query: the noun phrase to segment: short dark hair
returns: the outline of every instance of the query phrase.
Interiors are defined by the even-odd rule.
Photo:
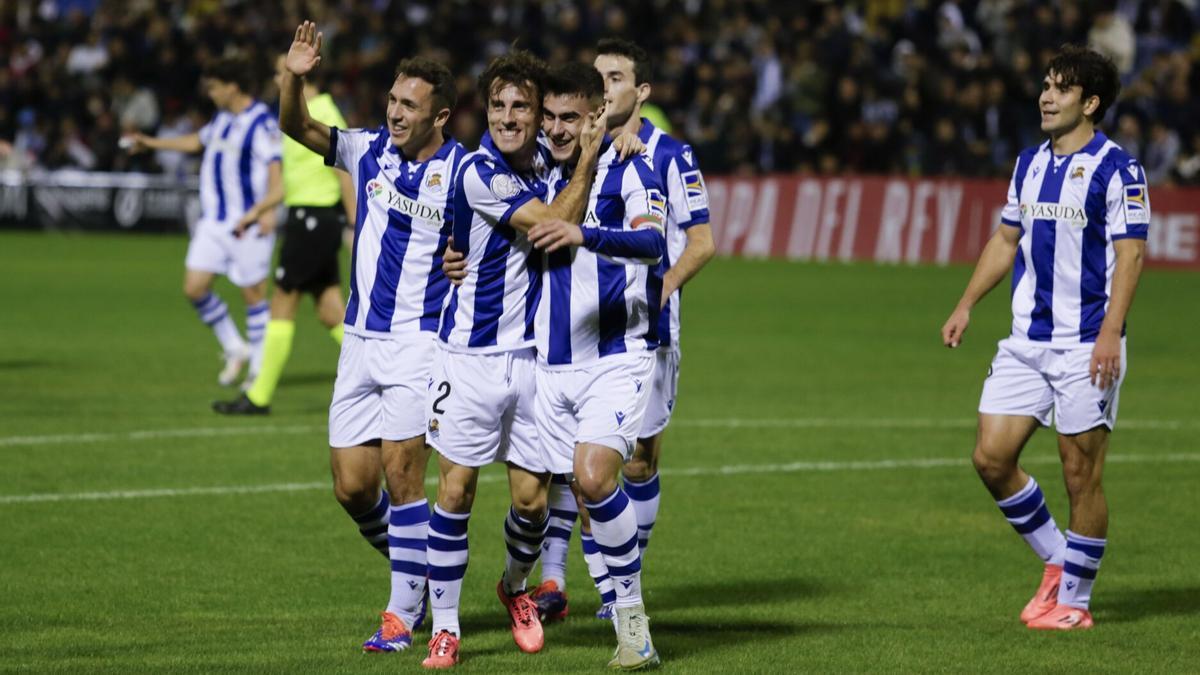
[[[396,69],[396,78],[403,76],[419,78],[432,85],[432,96],[435,107],[435,112],[444,108],[453,110],[457,102],[457,88],[453,75],[447,66],[435,60],[423,57],[412,57],[400,61]]]
[[[635,85],[649,83],[652,76],[652,65],[648,53],[634,42],[621,38],[601,38],[596,49],[597,55],[608,55],[623,56],[631,60],[634,67]]]
[[[589,101],[602,98],[604,94],[604,84],[602,76],[593,66],[576,61],[556,65],[549,67],[546,78],[545,95],[581,96]]]
[[[1121,84],[1117,68],[1111,59],[1087,47],[1067,44],[1062,46],[1059,51],[1049,62],[1046,69],[1046,75],[1053,73],[1061,77],[1061,86],[1068,87],[1078,85],[1082,87],[1081,100],[1085,100],[1096,95],[1099,99],[1099,105],[1091,116],[1092,123],[1099,123],[1120,92]]]
[[[477,82],[477,91],[486,110],[496,82],[514,85],[532,98],[538,108],[541,107],[546,84],[547,66],[542,60],[525,50],[515,50],[493,59],[479,76]]]
[[[231,83],[236,85],[242,93],[254,95],[255,82],[254,70],[248,61],[240,57],[222,57],[210,63],[204,70],[203,77],[207,79],[211,79],[226,83]]]

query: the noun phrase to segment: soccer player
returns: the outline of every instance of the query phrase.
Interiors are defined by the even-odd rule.
[[[538,556],[546,526],[546,489],[549,479],[534,420],[534,315],[541,291],[540,254],[530,259],[531,245],[525,234],[538,224],[557,219],[582,220],[604,128],[602,120],[584,120],[580,170],[553,205],[546,204],[549,160],[538,144],[545,65],[527,52],[517,51],[494,59],[478,78],[479,97],[485,102],[488,126],[479,150],[465,158],[454,184],[455,248],[465,256],[467,276],[447,301],[440,331],[441,344],[430,381],[428,439],[440,456],[438,498],[429,524],[428,553],[433,633],[424,667],[445,669],[458,663],[461,638],[458,608],[468,557],[467,529],[480,467],[494,461],[506,461],[512,504],[503,526],[507,563],[496,591],[509,613],[514,641],[523,652],[540,651],[545,640],[535,606],[526,593],[526,579]]]
[[[1150,212],[1145,173],[1137,161],[1095,128],[1119,93],[1118,73],[1110,60],[1083,47],[1066,46],[1048,64],[1039,101],[1042,128],[1050,140],[1019,154],[999,228],[985,247],[963,295],[941,331],[945,346],[958,347],[968,326],[971,308],[1012,269],[1012,332],[999,346],[983,385],[974,466],[1005,517],[1045,564],[1041,585],[1019,616],[1031,629],[1089,629],[1094,623],[1089,608],[1093,585],[1106,545],[1108,510],[1101,482],[1104,460],[1117,413],[1119,389],[1127,371],[1125,323],[1143,263]],[[1038,483],[1018,463],[1023,448],[1038,426],[1049,426],[1052,410],[1070,507],[1069,526],[1064,536],[1049,511]]]
[[[260,354],[267,318],[266,284],[274,243],[275,209],[283,197],[280,162],[280,136],[277,122],[266,106],[252,97],[251,67],[238,59],[226,58],[214,62],[204,73],[205,90],[217,109],[215,117],[197,132],[180,137],[156,138],[137,133],[127,137],[131,154],[151,149],[204,153],[201,168],[200,196],[202,212],[191,239],[185,262],[184,293],[194,306],[201,321],[211,327],[223,349],[225,364],[217,379],[223,387],[234,383],[247,363]],[[232,318],[224,301],[211,289],[216,275],[220,273],[241,289],[246,306],[247,343]],[[255,233],[242,234],[257,224]]]
[[[379,630],[362,645],[366,651],[395,652],[411,646],[411,632],[423,618],[422,600],[426,577],[426,528],[430,517],[423,480],[430,450],[425,445],[425,398],[434,354],[438,315],[450,283],[441,271],[441,253],[450,234],[454,176],[465,152],[461,145],[442,133],[457,98],[453,78],[446,66],[424,58],[402,60],[388,97],[385,128],[344,130],[322,124],[308,113],[301,79],[320,63],[321,36],[311,21],[299,26],[286,60],[288,73],[281,86],[281,124],[284,132],[351,175],[357,203],[350,292],[345,319],[345,332],[330,411],[329,441],[335,497],[358,524],[363,536],[391,559],[391,595]],[[380,490],[380,473],[386,478],[387,490]]]
[[[279,262],[275,272],[275,289],[270,301],[270,318],[266,329],[260,367],[252,369],[246,380],[253,384],[236,400],[213,403],[215,412],[235,415],[266,414],[291,350],[295,327],[295,317],[302,293],[312,294],[318,320],[329,329],[332,338],[340,345],[342,341],[345,304],[342,297],[338,258],[344,224],[354,221],[355,208],[354,189],[346,172],[324,166],[323,158],[286,136],[283,140],[283,171],[284,201],[288,210]],[[330,127],[344,128],[346,124],[331,95],[321,92],[313,81],[304,80],[303,95],[311,117]],[[289,76],[286,66],[286,55],[279,55],[275,65],[275,82],[281,92],[284,78]]]
[[[704,180],[691,147],[662,132],[641,116],[641,108],[651,95],[651,65],[646,50],[624,39],[604,39],[598,43],[595,67],[603,77],[606,110],[610,132],[634,134],[644,142],[659,180],[664,187],[667,206],[665,229],[667,249],[658,335],[660,342],[647,411],[632,458],[623,468],[624,488],[637,516],[639,546],[644,552],[657,517],[660,496],[658,466],[663,431],[668,424],[675,404],[680,362],[680,307],[682,288],[712,257],[715,250],[709,219],[707,196]],[[550,619],[567,615],[565,583],[568,542],[576,515],[575,501],[566,482],[557,476],[550,489],[551,521],[542,562],[542,583],[532,594],[542,615]],[[611,618],[615,592],[593,538],[585,525],[581,533],[584,556],[603,602],[597,617]]]
[[[591,522],[595,542],[614,587],[618,645],[609,667],[637,669],[658,663],[642,598],[637,520],[632,503],[618,483],[619,474],[632,455],[648,406],[655,367],[662,288],[662,259],[667,250],[663,230],[667,205],[662,182],[647,153],[621,161],[611,146],[601,156],[582,226],[564,221],[543,222],[529,231],[531,243],[547,253],[537,320],[537,421],[539,434],[555,474],[573,474]],[[555,169],[551,187],[556,192],[564,179],[584,169],[576,163],[579,121],[604,103],[604,84],[598,71],[586,64],[566,64],[553,69],[545,104],[550,149],[561,162]]]

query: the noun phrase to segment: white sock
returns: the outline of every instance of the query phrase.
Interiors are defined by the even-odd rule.
[[[1096,575],[1106,548],[1106,539],[1101,539],[1082,536],[1068,530],[1066,535],[1067,543],[1066,555],[1059,590],[1058,603],[1063,605],[1088,610],[1092,590]]]
[[[424,595],[427,572],[427,532],[430,515],[427,499],[402,505],[391,505],[388,532],[389,555],[391,564],[391,592],[387,609],[404,620],[407,627],[411,629],[420,613],[420,604]]]
[[[541,582],[554,581],[561,592],[566,590],[566,571],[569,542],[574,525],[578,517],[578,507],[574,495],[561,475],[555,474],[552,479],[549,489],[549,520],[541,555]]]
[[[525,591],[528,577],[539,557],[547,526],[548,520],[544,515],[538,523],[527,519],[519,515],[511,506],[504,523],[504,538],[506,546],[506,564],[502,579],[503,589],[511,596]]]
[[[635,511],[638,527],[639,548],[643,551],[643,556],[656,520],[660,501],[660,486],[659,475],[656,471],[647,481],[640,483],[625,479],[624,484],[625,491]]]
[[[641,559],[638,545],[636,516],[629,500],[621,488],[617,487],[611,495],[597,503],[585,503],[589,513],[593,538],[603,557],[616,593],[615,607],[630,607],[642,604],[640,581]]]
[[[246,322],[247,338],[251,348],[251,358],[249,370],[250,375],[257,375],[262,362],[264,338],[267,324],[269,320],[269,306],[267,300],[246,307],[247,317]]]
[[[457,514],[446,512],[435,504],[428,526],[428,546],[427,553],[431,610],[433,617],[432,634],[437,635],[442,629],[461,637],[459,621],[459,608],[462,585],[468,563],[468,543],[467,532],[470,513]]]
[[[1013,496],[997,501],[998,506],[1014,529],[1043,561],[1050,564],[1062,565],[1066,549],[1067,542],[1058,528],[1046,505],[1043,493],[1031,475],[1026,485]]]
[[[209,292],[203,298],[192,302],[200,319],[212,329],[226,355],[239,353],[245,351],[246,343],[239,331],[236,324],[229,315],[226,303],[215,293]]]

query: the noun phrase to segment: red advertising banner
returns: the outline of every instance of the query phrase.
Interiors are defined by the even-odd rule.
[[[846,177],[774,176],[762,178],[708,178],[710,211],[718,252],[728,255],[813,260],[868,261],[911,264],[973,262],[1000,221],[1000,210],[1007,198],[1007,181],[954,179],[914,179],[891,177]],[[1149,266],[1200,269],[1200,188],[1150,188],[1152,217],[1147,244]]]

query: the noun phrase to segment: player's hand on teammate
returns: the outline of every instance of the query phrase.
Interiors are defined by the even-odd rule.
[[[453,237],[450,237],[443,255],[443,261],[442,268],[444,273],[453,285],[460,287],[467,275],[467,267],[465,256],[460,252],[454,249],[454,244]]]
[[[552,220],[539,223],[529,230],[528,237],[533,246],[548,253],[553,252],[567,246],[581,246],[584,242],[583,232],[579,225],[560,220]]]
[[[944,325],[941,330],[943,342],[945,346],[953,349],[959,346],[968,327],[970,314],[968,309],[962,308],[956,308]]]
[[[1121,365],[1121,351],[1120,336],[1102,332],[1097,337],[1090,362],[1089,371],[1091,383],[1103,390],[1110,388],[1119,378]]]
[[[315,23],[311,21],[304,21],[297,29],[291,46],[285,60],[285,67],[294,75],[301,77],[318,67],[321,61],[320,51],[323,38],[322,33],[318,32]]]
[[[636,134],[621,132],[614,137],[612,142],[619,155],[620,160],[623,161],[632,156],[639,155],[646,151],[646,146]]]

